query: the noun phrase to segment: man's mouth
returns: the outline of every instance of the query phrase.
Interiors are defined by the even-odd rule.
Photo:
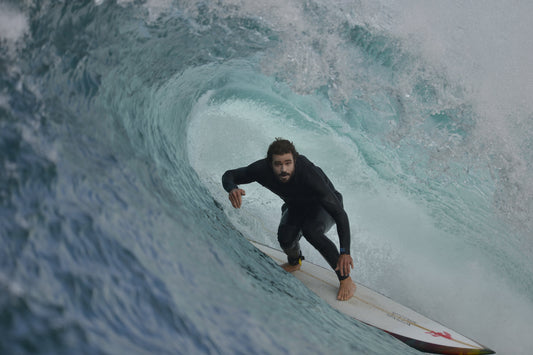
[[[278,175],[280,180],[282,180],[283,181],[288,179],[289,177],[290,179],[290,174],[285,172],[284,172],[282,173],[281,173]]]

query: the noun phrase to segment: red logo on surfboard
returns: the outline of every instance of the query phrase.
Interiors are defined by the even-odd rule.
[[[451,334],[445,331],[441,332],[429,331],[425,333],[432,335],[432,336],[436,337],[441,337],[452,340]]]

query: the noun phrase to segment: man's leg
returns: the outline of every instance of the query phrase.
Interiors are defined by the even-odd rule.
[[[282,209],[283,212],[278,230],[278,241],[281,247],[288,257],[288,264],[294,266],[299,265],[299,261],[302,257],[299,242],[302,235],[301,230],[301,224],[303,220],[303,216],[299,214],[295,213],[295,211],[290,212],[285,204]]]

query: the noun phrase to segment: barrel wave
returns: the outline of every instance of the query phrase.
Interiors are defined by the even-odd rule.
[[[282,201],[257,185],[247,185],[243,209],[233,210],[220,183],[221,173],[264,157],[269,143],[277,136],[293,140],[298,150],[323,169],[343,195],[352,230],[352,251],[356,265],[353,276],[359,281],[503,354],[527,354],[531,347],[533,307],[532,132],[531,76],[526,59],[533,49],[525,27],[532,5],[518,2],[512,9],[496,1],[477,6],[451,2],[446,6],[417,1],[393,2],[265,1],[93,1],[58,2],[46,1],[0,2],[0,354],[124,354],[281,354],[415,354],[414,350],[385,333],[348,318],[331,308],[252,246],[247,237],[274,246]],[[326,265],[309,245],[302,244],[307,259]],[[339,243],[334,229],[330,238]]]

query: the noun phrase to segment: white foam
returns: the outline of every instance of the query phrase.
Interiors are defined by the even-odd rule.
[[[6,40],[12,42],[20,40],[27,33],[29,28],[27,16],[17,10],[8,4],[4,3],[0,3],[0,39]]]
[[[533,72],[530,68],[533,55],[532,23],[530,18],[533,11],[533,3],[526,1],[511,1],[505,2],[494,0],[479,2],[449,1],[443,2],[431,2],[420,0],[411,0],[399,2],[383,0],[393,14],[388,24],[388,31],[405,39],[405,44],[425,57],[428,62],[446,72],[451,82],[459,83],[468,95],[465,101],[473,106],[477,124],[470,140],[470,150],[480,156],[485,156],[492,168],[493,175],[500,183],[497,200],[502,215],[520,228],[533,229],[533,172],[531,142],[533,131],[533,99]]]
[[[143,3],[143,7],[148,11],[148,16],[147,21],[150,22],[157,20],[161,15],[166,13],[172,9],[173,5],[173,0],[148,0]],[[135,0],[117,0],[117,4],[124,6],[130,4],[135,3]],[[102,4],[105,0],[95,0],[95,4],[98,5]]]
[[[533,27],[529,18],[533,10],[533,3],[525,1],[483,1],[483,3],[458,1],[436,2],[429,2],[421,0],[410,0],[397,4],[389,1],[391,6],[396,6],[395,21],[391,29],[395,33],[405,38],[414,38],[422,44],[422,48],[431,61],[445,66],[451,75],[462,79],[463,83],[472,86],[481,104],[495,110],[514,111],[512,107],[527,105],[533,107],[530,98],[533,91],[533,73],[530,69],[530,59],[533,54],[533,40],[530,34]]]

